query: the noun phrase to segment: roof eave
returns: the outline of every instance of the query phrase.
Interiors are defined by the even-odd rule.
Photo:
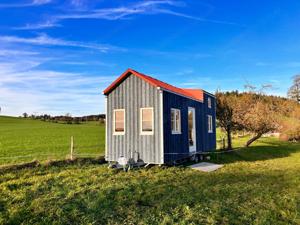
[[[104,95],[108,95],[117,85],[123,81],[128,74],[129,73],[135,73],[133,72],[137,73],[135,71],[129,68],[124,72],[111,84],[106,88],[103,92]]]
[[[163,88],[159,87],[156,89],[168,92],[179,96],[193,100],[198,102],[203,103],[203,100],[198,99],[194,98],[181,94],[174,92],[170,90]]]
[[[204,90],[203,91],[204,93],[211,96],[211,97],[216,98],[216,96],[215,95],[208,92]]]

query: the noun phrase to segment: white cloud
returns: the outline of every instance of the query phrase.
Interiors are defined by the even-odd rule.
[[[110,63],[99,61],[92,61],[94,60],[86,61],[65,61],[65,60],[63,61],[59,59],[55,63],[67,65],[71,65],[84,66],[96,66],[111,67],[115,67],[118,65],[115,63]]]
[[[258,62],[254,65],[259,66],[269,66],[273,64],[266,62],[265,62]]]
[[[45,34],[42,34],[36,37],[27,38],[15,36],[0,36],[0,41],[4,42],[13,43],[29,44],[34,45],[58,46],[66,46],[71,47],[86,48],[98,50],[102,52],[106,52],[110,50],[122,50],[122,51],[126,50],[118,47],[108,45],[104,45],[93,43],[85,43],[81,42],[71,41],[55,38],[53,38]]]
[[[47,4],[53,1],[51,0],[33,0],[32,4],[37,5],[42,5]]]
[[[38,52],[30,51],[17,50],[5,49],[0,49],[0,56],[6,56],[4,57],[15,56],[29,56],[36,55],[40,54]]]
[[[300,62],[298,61],[291,61],[293,62],[289,62],[284,65],[287,67],[292,68],[296,68],[300,67]]]
[[[279,62],[275,63],[263,62],[258,62],[254,65],[259,66],[270,66],[281,67],[296,68],[300,67],[300,61],[292,61],[288,62]]]
[[[13,4],[9,3],[0,4],[0,8],[18,8],[25,7],[38,6],[48,4],[52,2],[52,0],[34,0],[30,2],[21,3],[17,3]]]
[[[155,0],[143,1],[135,3],[112,8],[90,9],[92,7],[87,7],[87,2],[83,0],[71,0],[70,2],[71,6],[75,6],[75,10],[71,8],[66,12],[62,14],[51,16],[47,21],[34,24],[27,24],[24,26],[13,28],[20,30],[37,30],[56,27],[63,26],[57,23],[59,21],[69,19],[94,19],[113,20],[130,19],[130,16],[139,15],[167,14],[168,15],[204,22],[220,24],[240,26],[239,24],[232,22],[221,20],[208,19],[208,18],[190,15],[175,11],[166,7],[181,7],[186,6],[186,3],[181,1],[167,0]],[[50,2],[50,0],[36,0],[26,5],[39,5],[46,4]],[[201,4],[206,6],[208,4]],[[210,4],[208,8],[211,8]]]
[[[87,1],[88,0],[71,0],[70,2],[72,6],[79,7],[84,7]]]
[[[98,114],[104,112],[104,99],[102,95],[102,90],[116,78],[112,76],[97,75],[93,76],[85,74],[36,69],[37,66],[41,64],[40,60],[24,61],[20,60],[16,62],[0,62],[0,106],[4,115],[13,115],[17,116],[25,112],[30,114],[35,113],[50,113],[54,115],[60,115],[68,112],[74,115]]]
[[[87,11],[78,12],[69,14],[59,15],[55,17],[57,20],[72,19],[97,19],[114,20],[118,20],[127,18],[132,15],[145,14],[168,14],[173,16],[205,22],[214,23],[230,25],[239,25],[236,23],[227,21],[210,19],[194,16],[189,15],[182,13],[177,12],[172,10],[163,8],[165,6],[174,6],[176,7],[181,6],[185,6],[185,3],[179,1],[167,0],[159,0],[155,1],[146,1],[140,2],[126,6],[117,7],[113,8],[108,8],[98,9]]]
[[[177,12],[167,9],[156,9],[156,13],[168,14],[171,15],[179,17],[183,17],[184,18],[198,21],[202,22],[206,22],[220,24],[231,25],[240,26],[239,24],[232,22],[222,20],[218,20],[210,19],[194,16],[189,15],[182,13]]]
[[[61,25],[55,22],[57,21],[53,20],[48,20],[45,22],[43,22],[35,24],[26,24],[25,26],[19,27],[15,27],[12,29],[17,30],[38,30],[47,28],[60,27],[61,27]]]

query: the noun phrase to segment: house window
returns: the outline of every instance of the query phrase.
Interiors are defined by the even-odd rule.
[[[123,135],[125,132],[125,109],[115,109],[114,112],[114,134],[117,135]]]
[[[180,110],[178,109],[173,109],[172,107],[171,112],[171,126],[172,134],[180,134],[181,132],[181,117]]]
[[[212,116],[210,115],[208,115],[208,133],[213,133],[213,123]]]
[[[153,120],[153,108],[141,108],[141,109],[140,113],[141,135],[153,135],[153,129],[154,125]]]
[[[211,108],[211,99],[212,98],[208,97],[208,108]]]

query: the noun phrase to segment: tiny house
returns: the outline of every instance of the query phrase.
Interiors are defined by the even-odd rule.
[[[216,104],[215,96],[201,89],[191,89],[179,88],[138,72],[129,68],[109,86],[103,92],[106,97],[106,142],[105,157],[108,162],[116,162],[121,157],[128,159],[138,160],[148,164],[169,164],[201,153],[215,150],[216,146]]]

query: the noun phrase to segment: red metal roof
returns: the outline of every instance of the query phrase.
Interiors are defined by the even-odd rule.
[[[144,80],[154,86],[157,87],[164,89],[168,91],[173,92],[176,94],[182,95],[199,101],[203,101],[203,90],[199,89],[185,89],[176,87],[156,79],[147,75],[138,72],[132,69],[128,69],[120,76],[110,85],[102,92],[106,95],[107,95],[124,80],[131,74],[132,74]]]

